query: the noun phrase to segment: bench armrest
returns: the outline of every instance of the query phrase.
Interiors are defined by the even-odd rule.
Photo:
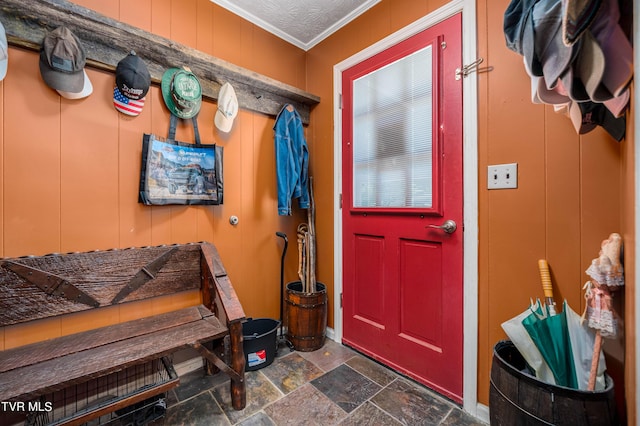
[[[242,323],[245,319],[244,311],[227,275],[217,250],[212,244],[204,242],[201,245],[201,254],[202,293],[204,303],[229,330],[229,346],[231,360],[230,367],[237,373],[237,377],[232,376],[231,383],[231,391],[232,406],[237,410],[243,409],[246,405],[246,392],[244,376],[245,364],[245,358],[243,347]]]
[[[209,307],[220,320],[228,326],[233,323],[238,322],[242,322],[245,318],[245,314],[238,298],[221,261],[217,249],[211,243],[203,242],[201,246],[202,255],[201,262],[203,281],[202,289],[205,306]]]

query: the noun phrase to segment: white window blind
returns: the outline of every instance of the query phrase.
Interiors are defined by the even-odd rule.
[[[432,208],[432,47],[428,46],[355,80],[353,86],[353,208]]]

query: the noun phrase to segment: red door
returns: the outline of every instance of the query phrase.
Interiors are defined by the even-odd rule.
[[[463,272],[462,85],[455,77],[455,69],[461,66],[461,18],[458,14],[393,46],[343,72],[343,219],[343,342],[382,362],[456,401],[462,402],[463,370]]]

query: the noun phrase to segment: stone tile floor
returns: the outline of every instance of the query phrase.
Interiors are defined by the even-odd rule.
[[[244,426],[293,425],[482,425],[485,424],[463,412],[459,406],[428,389],[386,368],[364,356],[340,344],[327,339],[323,348],[312,352],[292,352],[284,345],[280,346],[278,355],[270,366],[246,373],[247,391],[247,405],[243,411],[235,411],[231,406],[228,382],[225,375],[205,376],[199,370],[181,377],[181,384],[167,395],[167,410],[164,418],[153,422],[153,426],[204,425],[240,425]]]

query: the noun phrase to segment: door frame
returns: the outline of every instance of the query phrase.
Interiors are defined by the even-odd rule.
[[[463,214],[464,221],[463,256],[464,265],[463,274],[463,290],[464,294],[463,311],[464,354],[463,359],[463,409],[470,414],[488,422],[489,418],[488,406],[477,403],[478,306],[478,150],[477,146],[478,132],[477,124],[478,110],[477,78],[475,73],[470,73],[463,80]],[[334,298],[334,323],[333,336],[336,341],[341,342],[343,326],[343,311],[341,306],[342,282],[343,278],[342,263],[343,252],[342,241],[343,226],[341,201],[342,183],[342,140],[341,91],[343,71],[419,32],[458,13],[462,13],[462,45],[463,64],[469,64],[476,60],[477,29],[475,0],[453,0],[447,4],[335,65],[333,78],[334,144]]]

